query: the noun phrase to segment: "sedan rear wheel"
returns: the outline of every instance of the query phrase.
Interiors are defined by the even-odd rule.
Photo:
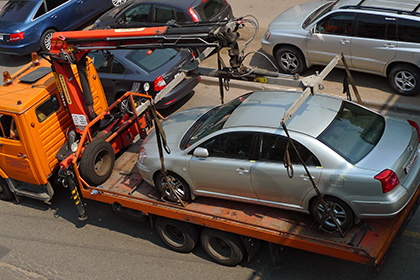
[[[41,37],[40,46],[42,51],[49,51],[51,48],[51,39],[55,31],[54,29],[49,29],[45,31]]]
[[[316,221],[320,224],[320,226],[327,230],[331,230],[332,231],[337,230],[336,222],[342,230],[346,230],[353,225],[354,217],[353,213],[350,207],[344,202],[339,199],[333,197],[325,196],[324,199],[326,206],[327,210],[318,198],[312,203],[311,212]]]

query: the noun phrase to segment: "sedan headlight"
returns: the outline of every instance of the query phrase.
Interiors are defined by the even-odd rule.
[[[139,152],[138,162],[141,164],[143,164],[145,159],[147,158],[147,155],[145,149],[142,147]]]

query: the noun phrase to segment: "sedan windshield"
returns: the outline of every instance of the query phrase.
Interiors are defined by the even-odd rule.
[[[324,132],[319,135],[317,139],[328,146],[353,165],[362,159],[376,146],[383,134],[385,126],[385,120],[382,116],[351,103],[344,101],[342,107],[336,117]]]
[[[232,113],[251,93],[247,93],[223,105],[218,106],[213,108],[200,117],[192,126],[187,132],[181,142],[181,149],[185,149],[204,137],[222,128],[224,124]]]

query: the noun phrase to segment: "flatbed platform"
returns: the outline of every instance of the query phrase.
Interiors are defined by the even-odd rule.
[[[160,196],[154,188],[142,180],[135,167],[138,156],[139,143],[133,145],[117,159],[112,176],[99,188],[95,188],[99,193],[85,189],[81,189],[82,197],[111,204],[116,203],[126,208],[138,210],[147,215],[151,214],[188,222],[202,226],[213,228],[285,246],[291,247],[368,265],[374,267],[379,264],[391,243],[403,226],[408,217],[412,215],[419,203],[420,198],[420,188],[418,188],[413,198],[407,207],[393,219],[382,219],[362,221],[347,231],[342,238],[338,232],[327,232],[322,230],[310,215],[270,207],[218,199],[200,197],[185,206],[161,201]]]

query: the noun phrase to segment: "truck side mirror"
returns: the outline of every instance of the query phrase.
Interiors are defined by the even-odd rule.
[[[194,150],[193,155],[196,157],[205,158],[209,156],[208,150],[206,148],[198,147]]]

